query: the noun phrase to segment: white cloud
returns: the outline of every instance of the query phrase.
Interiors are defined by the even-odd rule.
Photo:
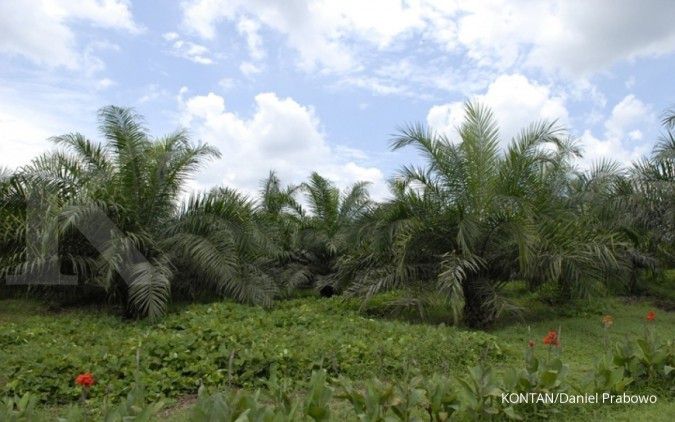
[[[639,128],[655,123],[656,119],[649,107],[633,95],[628,95],[614,106],[611,113],[604,123],[604,135],[600,138],[594,135],[590,130],[586,130],[581,137],[584,153],[582,164],[587,167],[592,163],[604,158],[615,160],[625,163],[629,163],[649,153],[651,147],[648,143],[642,142],[644,135]]]
[[[34,119],[27,120],[20,116],[13,113],[9,110],[0,110],[0,133],[2,133],[2,142],[0,142],[0,167],[15,168],[28,163],[31,159],[44,152],[48,145],[46,139],[50,136],[55,135],[49,129],[36,123]]]
[[[202,45],[181,39],[180,35],[175,32],[169,32],[164,34],[163,33],[163,38],[171,44],[171,52],[174,56],[183,58],[199,64],[209,65],[214,63],[209,49]]]
[[[418,8],[382,0],[368,2],[350,1],[287,2],[210,0],[187,2],[184,7],[184,19],[186,26],[203,37],[209,39],[215,37],[216,31],[215,24],[222,20],[236,22],[239,28],[251,28],[256,30],[247,30],[247,43],[250,50],[253,43],[254,51],[259,49],[259,39],[249,35],[258,33],[256,24],[265,26],[284,35],[289,46],[298,52],[299,56],[298,66],[305,70],[321,69],[336,72],[351,72],[359,68],[348,41],[353,38],[364,41],[377,48],[383,48],[387,46],[404,31],[415,26],[420,27],[424,24],[419,18]]]
[[[565,98],[554,94],[549,87],[528,81],[523,75],[502,75],[488,87],[487,92],[474,98],[480,102],[491,107],[499,124],[502,136],[502,142],[506,143],[523,128],[533,121],[544,119],[558,119],[561,124],[569,125],[569,118],[565,103]],[[627,164],[649,152],[650,144],[643,141],[645,135],[641,129],[655,124],[656,120],[650,108],[633,95],[628,95],[616,104],[602,124],[603,130],[602,136],[597,136],[589,129],[584,130],[579,139],[584,152],[580,165],[585,167],[602,158],[608,158]],[[452,102],[432,107],[427,114],[427,124],[435,130],[449,135],[452,140],[457,136],[456,129],[464,118],[463,102]]]
[[[648,107],[641,101],[631,94],[627,96],[615,105],[608,120],[604,123],[608,134],[617,136],[622,135],[630,129],[634,129],[643,123],[647,123],[650,119],[650,112]]]
[[[342,73],[354,73],[363,69],[368,61],[377,64],[372,51],[396,49],[400,40],[414,39],[412,54],[425,42],[431,42],[445,52],[463,54],[472,60],[474,66],[511,72],[527,66],[551,72],[579,76],[602,70],[618,61],[667,54],[675,51],[675,27],[672,23],[675,7],[674,2],[647,3],[636,0],[573,1],[561,0],[534,2],[519,0],[502,0],[463,2],[440,0],[427,0],[394,2],[383,0],[364,2],[356,0],[333,1],[329,0],[286,2],[282,3],[259,0],[194,0],[184,3],[184,22],[188,28],[206,38],[216,37],[216,23],[227,21],[254,28],[255,39],[247,36],[247,44],[261,45],[256,23],[283,35],[289,47],[299,52],[299,67],[308,70],[322,69]]]
[[[553,93],[550,87],[532,82],[522,75],[518,74],[500,76],[494,82],[490,84],[485,94],[475,96],[474,99],[491,108],[498,122],[503,142],[507,143],[522,129],[532,122],[543,119],[548,120],[556,119],[563,125],[567,124],[569,119],[564,97]],[[432,107],[427,114],[427,122],[429,126],[440,132],[448,134],[452,139],[456,134],[456,129],[464,118],[463,102],[452,102]]]
[[[219,87],[223,89],[225,91],[227,91],[231,89],[235,86],[235,80],[231,78],[227,77],[221,78],[218,82]]]
[[[137,104],[143,104],[161,99],[171,98],[172,96],[166,89],[162,88],[157,84],[152,83],[154,84],[150,84],[143,89],[143,95],[139,97],[136,101]]]
[[[254,75],[262,72],[262,69],[257,65],[253,63],[245,61],[240,64],[239,68],[242,74],[246,75],[244,76],[250,77]]]
[[[32,81],[28,83],[14,82],[10,83],[0,77],[0,167],[16,168],[26,164],[33,158],[49,150],[55,146],[47,139],[52,136],[78,131],[88,136],[95,137],[97,133],[96,111],[102,105],[95,84],[87,81],[78,89],[65,88],[48,79],[43,82]]]
[[[236,187],[248,193],[256,192],[262,179],[272,169],[276,170],[285,183],[298,183],[304,181],[314,169],[343,187],[359,180],[375,182],[373,193],[381,197],[386,190],[382,172],[374,166],[366,166],[358,163],[360,155],[349,149],[332,148],[328,143],[313,109],[299,104],[291,98],[280,98],[274,93],[261,93],[255,96],[255,109],[252,117],[246,118],[227,110],[224,98],[213,93],[185,98],[188,90],[182,89],[179,96],[182,113],[181,123],[191,129],[196,137],[217,147],[223,153],[223,158],[210,165],[196,181],[203,187],[223,184]]]
[[[570,75],[583,75],[605,69],[617,61],[666,54],[675,51],[675,30],[671,18],[675,13],[675,2],[646,3],[638,0],[571,1],[563,0],[536,2],[514,0],[463,2],[460,9],[451,12],[456,30],[436,33],[436,39],[447,43],[450,49],[463,48],[478,64],[506,69],[523,65],[554,72],[560,71]]]
[[[95,114],[93,110],[89,110],[88,98],[66,92],[51,91],[45,87],[39,92],[33,92],[36,101],[46,101],[39,105],[34,104],[29,101],[17,100],[13,90],[7,91],[0,88],[0,167],[17,168],[28,163],[34,158],[52,148],[53,144],[47,138],[73,131],[81,130],[88,134],[93,134],[86,129],[92,127],[82,120],[95,120]]]
[[[140,28],[133,19],[129,4],[126,0],[25,0],[18,2],[0,1],[0,53],[23,56],[34,62],[52,67],[61,66],[73,69],[84,66],[84,59],[78,50],[76,37],[69,25],[76,20],[101,28],[124,30],[133,33],[139,32]]]
[[[628,89],[632,89],[635,85],[636,81],[636,79],[634,75],[631,75],[630,77],[626,79],[625,83],[625,87]]]
[[[265,57],[265,52],[262,46],[262,40],[259,34],[260,26],[258,22],[248,18],[244,17],[239,20],[237,27],[238,32],[245,37],[250,56],[251,56],[252,60],[260,60]]]
[[[619,1],[609,0],[607,1],[560,1],[542,23],[542,29],[533,42],[534,46],[528,57],[528,62],[537,67],[549,69],[558,67],[574,73],[585,73],[603,69],[620,60],[630,60],[640,57],[653,57],[670,53],[675,51],[675,27],[672,23],[672,18],[675,14],[675,2],[646,3],[638,0],[625,0]]]
[[[116,84],[115,83],[114,81],[108,78],[103,78],[98,81],[96,85],[96,89],[99,90],[104,90]]]

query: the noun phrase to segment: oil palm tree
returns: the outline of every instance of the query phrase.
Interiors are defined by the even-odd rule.
[[[447,297],[456,321],[463,317],[469,325],[484,325],[494,320],[506,304],[497,293],[502,284],[517,277],[563,282],[568,274],[558,268],[566,268],[575,261],[569,253],[583,241],[577,238],[566,250],[554,250],[543,246],[552,229],[560,236],[575,236],[562,229],[564,222],[558,219],[566,205],[565,190],[570,178],[573,158],[579,155],[578,148],[555,122],[540,122],[531,125],[514,138],[503,153],[500,149],[499,132],[491,111],[479,104],[467,103],[465,107],[466,119],[460,127],[458,142],[417,125],[406,128],[392,141],[392,149],[414,146],[427,161],[424,167],[404,166],[392,184],[394,199],[383,204],[366,223],[362,231],[362,254],[342,271],[358,281],[349,287],[349,291],[368,297],[381,290],[416,285],[419,290]],[[540,264],[548,252],[549,259]],[[586,250],[592,256],[593,248]]]
[[[186,131],[181,130],[160,138],[152,138],[144,127],[142,118],[130,109],[108,106],[99,111],[100,130],[104,140],[100,144],[76,133],[51,138],[61,149],[39,157],[18,172],[19,187],[26,191],[37,185],[48,190],[50,207],[53,211],[50,226],[58,232],[61,269],[77,275],[81,284],[100,286],[111,301],[125,304],[129,315],[157,318],[165,313],[175,275],[188,268],[211,274],[220,291],[242,301],[268,302],[267,288],[235,277],[242,274],[241,256],[233,257],[238,253],[250,252],[241,246],[244,228],[238,231],[233,227],[246,221],[245,215],[251,208],[235,195],[219,192],[193,198],[181,210],[179,200],[185,181],[195,173],[206,160],[220,156],[214,148],[206,144],[193,145]],[[25,246],[13,249],[12,262],[20,264],[3,268],[5,273],[30,271],[45,262],[43,256],[27,260]],[[104,234],[108,239],[93,246],[81,232],[83,227],[94,228],[102,218],[101,212],[117,230]],[[207,236],[201,219],[210,221],[225,220],[216,232],[223,235],[214,247],[213,235]],[[54,236],[44,229],[43,242],[53,242]],[[225,236],[225,225],[231,229],[229,236]],[[216,264],[222,264],[214,275]]]
[[[322,295],[329,296],[335,293],[338,287],[335,282],[338,260],[348,250],[347,238],[355,223],[372,205],[367,189],[368,182],[358,182],[343,191],[314,171],[308,181],[299,186],[305,197],[305,202],[309,212],[305,213],[299,208],[300,219],[296,221],[296,231],[291,251],[285,264],[284,275],[288,285],[293,287],[312,286],[320,291]]]
[[[175,284],[175,290],[190,298],[221,296],[232,297],[241,302],[270,306],[278,291],[274,278],[275,258],[278,254],[278,246],[270,236],[266,226],[261,224],[256,215],[256,207],[253,201],[232,189],[222,188],[215,188],[206,193],[194,195],[184,204],[179,216],[170,227],[166,243],[176,265],[180,270],[179,282]]]
[[[673,205],[675,201],[675,136],[673,122],[675,122],[675,113],[671,112],[663,121],[665,131],[657,141],[650,156],[634,162],[629,171],[629,194],[625,215],[630,219],[636,230],[645,235],[644,241],[651,243],[646,247],[652,254],[660,259],[665,266],[672,266],[675,262],[675,211]]]

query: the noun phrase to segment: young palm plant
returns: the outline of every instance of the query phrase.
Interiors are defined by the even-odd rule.
[[[286,263],[284,274],[290,285],[298,287],[312,286],[325,296],[333,295],[338,288],[335,277],[338,269],[338,261],[349,249],[348,238],[356,223],[373,205],[367,190],[367,182],[357,182],[343,192],[327,179],[313,172],[309,180],[301,185],[300,189],[304,192],[306,204],[310,213],[304,214],[301,210],[292,248]]]

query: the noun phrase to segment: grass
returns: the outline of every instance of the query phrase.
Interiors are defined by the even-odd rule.
[[[570,378],[576,382],[582,381],[604,349],[602,315],[611,313],[615,322],[609,331],[610,342],[642,335],[645,315],[650,308],[657,311],[656,325],[659,336],[675,339],[675,313],[657,309],[649,300],[612,298],[591,303],[551,307],[540,302],[532,295],[520,295],[523,311],[519,317],[505,318],[501,324],[484,333],[440,325],[427,325],[371,318],[359,313],[357,304],[339,299],[302,298],[283,302],[271,311],[229,303],[203,304],[180,307],[161,324],[153,327],[143,322],[122,321],[104,311],[82,310],[52,311],[38,303],[20,300],[1,300],[0,306],[0,390],[7,394],[29,390],[38,392],[53,414],[79,397],[71,378],[78,372],[92,369],[99,378],[94,400],[106,393],[102,385],[112,388],[114,394],[124,394],[135,370],[135,353],[140,350],[143,379],[154,397],[169,396],[169,406],[161,418],[176,421],[185,420],[199,382],[220,386],[231,383],[238,388],[257,388],[272,366],[279,368],[285,376],[302,380],[314,367],[325,366],[333,375],[345,374],[356,380],[376,376],[390,380],[404,376],[412,365],[423,373],[437,372],[457,375],[480,360],[499,369],[511,365],[521,365],[525,346],[530,338],[535,340],[537,353],[546,354],[541,338],[551,329],[561,329],[563,361],[570,366]],[[582,406],[571,408],[566,420],[669,420],[675,409],[672,397],[665,394],[656,405]],[[337,416],[349,414],[336,403]]]
[[[522,357],[523,346],[530,339],[535,339],[538,348],[543,348],[542,338],[550,330],[561,330],[562,354],[564,359],[575,363],[570,374],[577,379],[586,371],[591,368],[600,351],[605,347],[604,337],[605,333],[601,320],[603,315],[612,315],[614,323],[607,333],[610,345],[629,337],[643,336],[645,328],[645,317],[648,311],[653,310],[657,312],[656,326],[658,334],[671,339],[675,338],[675,313],[659,309],[650,298],[609,298],[571,304],[554,306],[545,305],[538,301],[533,294],[521,300],[520,304],[522,311],[520,315],[501,322],[496,326],[487,331],[498,338],[509,363]]]
[[[499,339],[499,343],[505,355],[505,362],[496,366],[501,367],[517,363],[523,358],[524,346],[529,339],[534,339],[540,356],[546,355],[545,347],[542,343],[542,338],[548,330],[561,330],[562,360],[570,366],[570,379],[576,382],[583,382],[605,348],[604,341],[604,329],[601,323],[602,316],[608,314],[613,316],[614,324],[608,331],[609,345],[622,341],[625,337],[641,337],[645,330],[645,316],[650,309],[657,312],[656,333],[663,338],[675,339],[675,313],[656,308],[651,300],[618,298],[599,300],[584,305],[568,306],[558,310],[543,306],[531,298],[523,303],[525,310],[521,321],[513,321],[488,331]],[[672,397],[662,391],[656,391],[659,398],[658,404],[645,406],[629,405],[588,405],[571,408],[572,414],[566,416],[567,420],[594,421],[602,420],[623,421],[670,421],[675,413],[675,403]]]

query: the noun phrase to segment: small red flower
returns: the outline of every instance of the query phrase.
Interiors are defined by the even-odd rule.
[[[535,347],[535,341],[531,339],[528,342],[528,346],[531,350],[532,349]]]
[[[76,384],[77,384],[85,388],[88,388],[94,385],[95,381],[92,373],[88,372],[78,375],[75,379]]]
[[[560,345],[557,332],[553,330],[550,330],[547,335],[544,337],[543,342],[545,345],[554,346],[558,346]]]
[[[654,321],[656,316],[655,312],[653,310],[649,310],[646,316],[647,321]]]
[[[605,328],[610,328],[613,324],[614,321],[612,316],[610,315],[606,315],[604,316],[603,316],[601,321]]]

